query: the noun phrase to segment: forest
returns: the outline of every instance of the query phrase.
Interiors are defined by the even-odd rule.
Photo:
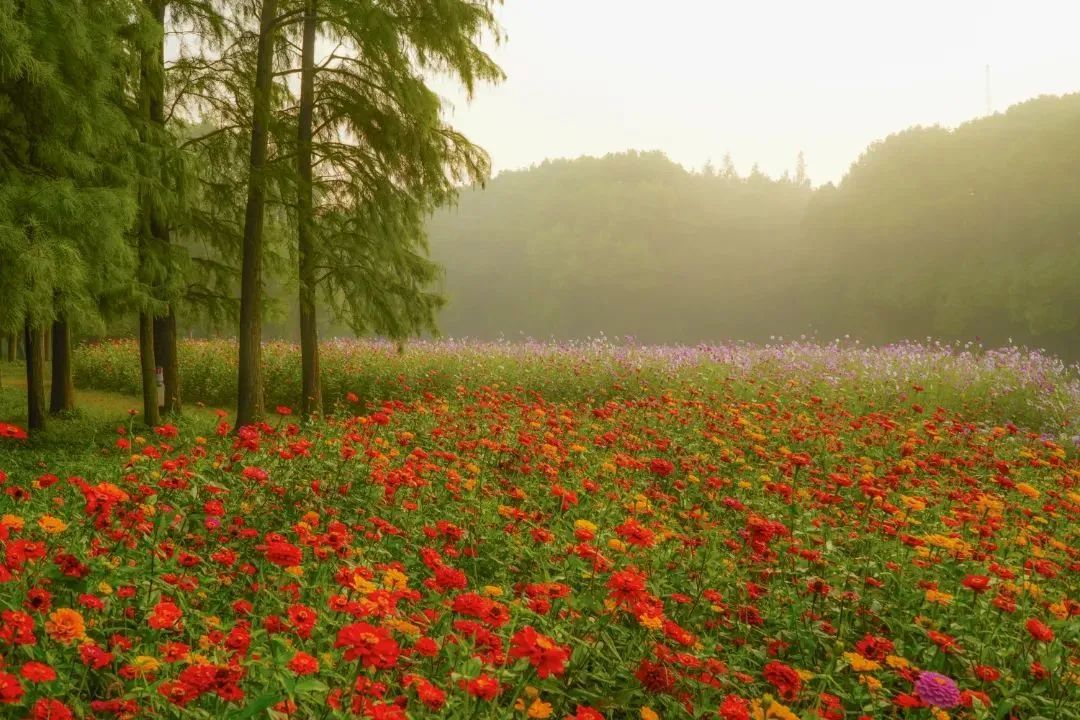
[[[839,183],[811,187],[807,168],[797,160],[794,171],[776,180],[755,170],[741,176],[729,161],[691,172],[653,151],[547,162],[526,170],[502,173],[486,186],[462,193],[458,206],[438,211],[428,225],[433,256],[444,266],[447,304],[438,318],[442,331],[451,336],[559,339],[630,336],[649,343],[692,343],[813,336],[824,341],[850,336],[872,344],[931,337],[999,345],[1014,342],[1080,358],[1080,205],[1072,200],[1080,187],[1080,95],[1038,98],[949,130],[938,127],[913,127],[870,145]]]

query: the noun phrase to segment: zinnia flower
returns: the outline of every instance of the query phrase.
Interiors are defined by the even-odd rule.
[[[62,644],[67,645],[75,641],[85,638],[85,623],[83,617],[78,611],[68,608],[62,608],[51,613],[45,624],[46,633],[53,639]]]
[[[792,701],[796,698],[801,688],[801,680],[797,672],[786,664],[776,661],[771,661],[763,667],[763,675],[767,682],[773,685],[784,700]]]
[[[1054,638],[1054,634],[1051,628],[1046,625],[1036,618],[1032,618],[1027,621],[1025,626],[1030,635],[1039,642],[1051,642]]]
[[[926,704],[946,709],[952,708],[960,704],[960,693],[955,682],[947,676],[933,672],[921,672],[915,683],[915,694]]]

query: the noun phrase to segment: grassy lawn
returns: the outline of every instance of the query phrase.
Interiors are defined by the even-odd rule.
[[[50,417],[45,431],[35,434],[28,442],[28,446],[46,452],[57,464],[49,468],[55,472],[59,468],[78,464],[82,458],[112,444],[117,435],[117,429],[123,426],[135,434],[148,432],[137,416],[132,416],[130,411],[141,409],[141,399],[135,396],[76,387],[76,411]],[[26,426],[26,391],[25,366],[21,363],[0,362],[0,420]],[[199,406],[184,407],[182,418],[184,424],[197,432],[211,432],[218,419],[213,409]],[[27,459],[27,453],[12,453],[17,458]],[[50,378],[50,367],[46,364],[46,379]],[[46,401],[51,385],[46,381]],[[32,454],[41,458],[41,452]]]

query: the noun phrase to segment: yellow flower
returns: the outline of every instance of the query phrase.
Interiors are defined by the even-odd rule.
[[[137,675],[142,676],[149,675],[159,670],[160,664],[158,660],[150,656],[140,655],[135,658],[131,664]]]
[[[751,715],[754,720],[800,720],[798,716],[785,706],[766,695],[762,702],[757,700],[752,702]],[[763,709],[763,701],[770,703]]]
[[[906,496],[901,496],[901,500],[908,509],[912,511],[920,511],[926,509],[926,503],[923,499]]]
[[[68,525],[62,520],[50,515],[44,515],[38,519],[38,526],[47,534],[57,534],[64,531]]]
[[[640,625],[646,628],[657,632],[663,628],[663,619],[659,616],[651,616],[643,613],[638,619]]]
[[[1022,494],[1032,499],[1038,499],[1041,493],[1034,487],[1026,483],[1017,483],[1014,488]]]
[[[887,655],[885,662],[889,667],[898,670],[905,669],[911,667],[910,663],[902,657],[893,655]]]
[[[927,602],[937,604],[942,606],[946,606],[950,605],[953,599],[953,595],[946,593],[930,589],[928,589],[925,594],[925,598]]]
[[[6,527],[18,531],[23,529],[24,525],[24,521],[22,517],[11,514],[4,514],[0,520],[0,526]]]
[[[595,533],[598,527],[593,523],[584,519],[579,519],[574,522],[574,529],[577,531],[582,531],[591,533]]]
[[[383,576],[382,583],[385,588],[393,590],[405,590],[408,586],[408,576],[402,572],[392,568],[386,571]]]
[[[653,710],[647,706],[640,709],[640,714],[641,720],[660,720],[660,716]]]
[[[97,590],[100,594],[105,595],[111,595],[113,592],[113,587],[106,582],[102,581],[97,586]]]
[[[867,686],[868,689],[872,692],[876,692],[882,688],[882,684],[878,679],[871,675],[864,675],[859,676],[860,682]]]
[[[489,597],[499,597],[503,595],[503,591],[500,587],[491,585],[487,585],[483,587],[483,594]]]
[[[553,709],[551,705],[537,698],[529,706],[527,712],[527,717],[542,720],[551,716]]]
[[[358,573],[354,573],[351,581],[351,585],[353,589],[362,594],[368,594],[376,590],[377,588],[374,583],[372,583],[363,577]]]
[[[871,672],[881,669],[881,665],[875,661],[871,660],[856,652],[845,652],[844,657],[852,669],[857,672]]]
[[[612,538],[608,540],[607,545],[609,549],[620,552],[625,551],[626,547],[624,543],[620,540],[616,538]]]
[[[46,632],[51,638],[64,645],[68,645],[77,640],[85,639],[85,623],[83,617],[78,611],[68,608],[61,608],[51,613],[45,624]]]
[[[1069,615],[1069,613],[1064,601],[1060,601],[1049,605],[1048,610],[1059,620],[1063,621],[1067,619]]]
[[[400,619],[390,619],[385,622],[387,626],[403,634],[410,636],[417,636],[421,634],[421,631],[419,627],[407,621]]]

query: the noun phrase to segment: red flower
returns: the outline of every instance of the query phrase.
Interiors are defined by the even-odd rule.
[[[977,593],[982,593],[988,588],[990,580],[989,576],[973,574],[969,574],[963,579],[962,584],[965,587]]]
[[[0,672],[0,703],[5,704],[13,704],[19,702],[23,695],[24,691],[17,677],[8,673]]]
[[[20,670],[22,677],[28,681],[37,683],[42,682],[48,682],[56,679],[57,675],[54,669],[50,666],[40,662],[30,661],[23,664]]]
[[[888,655],[893,654],[895,648],[893,643],[886,638],[876,636],[868,634],[854,646],[858,653],[865,657],[882,663]]]
[[[195,687],[179,680],[172,680],[161,684],[158,688],[158,692],[170,702],[179,707],[184,707],[189,703],[199,697],[200,691]]]
[[[973,670],[976,677],[985,682],[994,682],[1000,679],[1001,675],[1000,671],[993,667],[984,665],[976,665]]]
[[[615,528],[616,531],[628,544],[641,547],[651,547],[654,543],[655,536],[653,532],[643,526],[632,518]]]
[[[72,720],[73,715],[70,709],[62,702],[58,700],[49,698],[41,698],[36,701],[32,707],[31,711],[30,720]]]
[[[560,646],[551,638],[539,633],[531,626],[525,626],[513,635],[511,642],[510,656],[514,658],[526,658],[537,671],[539,677],[543,679],[553,675],[557,677],[561,675],[570,656],[570,651],[568,647]]]
[[[604,720],[604,716],[598,711],[588,706],[577,705],[573,716],[568,716],[568,720]]]
[[[669,693],[675,686],[675,677],[664,665],[646,660],[642,660],[635,672],[635,677],[648,690],[653,693]]]
[[[607,583],[610,597],[619,604],[631,604],[641,599],[645,592],[647,576],[641,571],[633,567],[612,573]]]
[[[384,628],[376,627],[364,622],[360,622],[344,627],[338,632],[334,647],[339,648],[346,647],[345,660],[349,661],[359,659],[365,667],[387,669],[395,666],[400,652],[400,647]]]
[[[464,687],[468,694],[483,700],[490,701],[499,695],[501,691],[501,686],[498,680],[487,674],[482,674],[468,681],[463,681]]]
[[[20,440],[24,440],[28,438],[26,431],[16,425],[0,422],[0,438],[4,438]]]
[[[161,601],[155,605],[148,619],[148,625],[154,629],[174,629],[179,630],[183,628],[181,621],[183,614],[182,610],[178,606],[171,602],[167,601]]]
[[[655,458],[650,461],[649,466],[650,471],[660,477],[666,477],[672,474],[675,468],[674,464],[665,459],[659,458]]]
[[[316,623],[317,615],[313,609],[300,604],[294,604],[288,608],[287,612],[290,621],[298,636],[302,638],[309,638]]]
[[[282,539],[273,539],[258,548],[262,550],[267,561],[284,568],[293,567],[301,565],[303,558],[302,549]]]
[[[422,637],[414,643],[413,648],[415,652],[423,657],[435,657],[439,651],[439,647],[435,640],[429,637]]]
[[[297,652],[286,666],[297,675],[308,675],[317,673],[319,669],[319,664],[316,658],[304,652]]]
[[[791,701],[796,698],[801,688],[801,679],[793,668],[783,663],[776,661],[771,661],[764,666],[763,675],[766,681],[773,685],[784,700]]]
[[[750,707],[748,702],[742,698],[736,695],[728,694],[718,709],[718,714],[721,720],[750,720]]]
[[[1051,628],[1035,618],[1027,619],[1025,626],[1030,635],[1036,640],[1042,642],[1051,642],[1054,638],[1054,634]]]
[[[412,687],[416,690],[418,698],[429,710],[436,711],[442,708],[445,704],[446,700],[446,696],[445,692],[421,676],[409,675],[404,678],[404,682],[407,687]]]

